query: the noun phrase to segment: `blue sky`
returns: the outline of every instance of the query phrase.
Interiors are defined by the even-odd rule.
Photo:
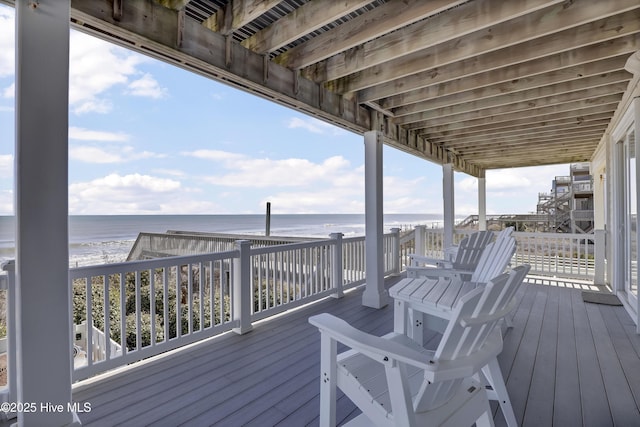
[[[269,200],[272,213],[364,213],[364,149],[362,137],[257,97],[72,30],[71,35],[69,128],[69,214],[262,214]],[[442,213],[442,170],[440,166],[385,146],[384,153],[384,213]],[[13,9],[0,5],[0,216],[13,214],[14,108],[15,54]],[[535,211],[538,192],[549,192],[553,176],[569,174],[569,165],[487,171],[487,213],[526,213]],[[477,179],[456,172],[456,215],[477,214]]]

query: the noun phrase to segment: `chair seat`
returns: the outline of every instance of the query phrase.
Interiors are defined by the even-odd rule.
[[[486,394],[483,391],[483,386],[477,381],[473,379],[466,379],[459,391],[451,400],[444,405],[430,411],[415,413],[416,421],[417,425],[447,427],[459,427],[465,425],[463,421],[468,415],[460,413],[459,408],[463,407],[467,408],[468,412],[481,414],[488,402]],[[380,418],[375,422],[364,413],[363,413],[343,425],[345,427],[370,427],[374,425],[380,425]],[[392,415],[387,412],[385,419],[391,426],[395,426]]]
[[[380,363],[354,350],[350,350],[340,354],[337,359],[338,379],[338,387],[343,390],[352,389],[358,389],[363,393],[367,394],[371,408],[381,416],[391,419],[391,404],[384,366]],[[427,357],[434,352],[425,349],[403,334],[390,333],[382,337],[414,349]],[[411,396],[415,396],[424,380],[423,370],[408,365],[407,372],[411,392]]]

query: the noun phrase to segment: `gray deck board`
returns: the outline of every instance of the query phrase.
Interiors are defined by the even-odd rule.
[[[141,425],[168,426],[182,425],[197,426],[317,426],[319,402],[319,333],[307,321],[309,316],[326,311],[331,312],[365,331],[379,335],[389,332],[393,325],[392,305],[380,310],[361,307],[361,291],[355,291],[338,300],[329,299],[274,319],[256,324],[253,331],[242,336],[231,333],[198,344],[146,365],[107,375],[103,379],[74,387],[74,399],[79,402],[91,402],[93,411],[79,414],[84,426]],[[523,286],[518,295],[520,302],[513,315],[513,328],[508,330],[499,360],[518,420],[524,426],[574,426],[638,425],[640,418],[640,337],[635,332],[635,326],[622,307],[616,307],[583,303],[579,290],[530,283]],[[356,415],[359,410],[338,391],[338,422],[342,422]],[[425,330],[425,345],[435,349],[440,335]],[[505,425],[501,413],[494,403],[496,427]]]
[[[604,427],[613,425],[599,363],[596,352],[593,334],[585,306],[579,293],[574,293],[572,296],[575,332],[576,336],[577,355],[583,425],[587,427],[591,426],[596,427],[600,426]]]
[[[555,382],[556,388],[554,396],[553,417],[556,425],[582,425],[582,415],[580,397],[580,387],[578,371],[577,352],[575,336],[575,329],[572,306],[571,293],[559,290],[558,334],[556,376]]]
[[[530,389],[527,397],[526,410],[522,425],[536,425],[541,426],[553,424],[553,407],[547,403],[551,400],[555,400],[558,332],[558,292],[564,292],[558,288],[548,287],[548,293],[543,316],[541,332],[539,336],[538,347],[536,352]]]

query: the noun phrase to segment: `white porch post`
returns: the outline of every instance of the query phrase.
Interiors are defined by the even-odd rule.
[[[486,178],[484,172],[483,172],[481,177],[478,178],[478,230],[482,231],[487,229],[486,216]]]
[[[635,160],[637,165],[638,158],[640,151],[640,97],[634,98],[632,107],[634,110],[634,129],[635,138],[634,142],[635,146]],[[635,300],[636,306],[634,307],[636,315],[636,332],[640,335],[640,297],[636,282]],[[635,222],[636,242],[640,242],[640,219],[636,214]],[[636,61],[636,67],[639,69],[633,73],[637,76],[640,72],[640,50],[634,54],[634,58]],[[636,189],[640,188],[640,172],[636,166],[634,179],[636,180]],[[635,213],[640,212],[640,199],[636,193],[635,202],[636,202]],[[640,253],[636,252],[636,259],[631,261],[639,265],[640,257]],[[638,272],[636,267],[636,281],[638,281]]]
[[[41,0],[37,2],[15,1],[16,21],[16,146],[15,172],[17,325],[17,371],[18,401],[34,405],[35,412],[18,412],[18,424],[28,426],[55,426],[80,425],[76,415],[70,408],[71,399],[72,361],[70,294],[68,276],[68,105],[70,2],[61,0]]]
[[[443,204],[444,224],[443,247],[446,248],[453,246],[454,222],[455,218],[454,217],[455,213],[454,204],[454,171],[452,163],[448,163],[443,165]]]
[[[363,296],[363,305],[375,308],[381,308],[387,305],[389,298],[388,293],[384,286],[384,267],[383,262],[384,258],[383,243],[383,194],[382,155],[383,135],[375,130],[364,133],[365,152],[365,251],[366,286]]]

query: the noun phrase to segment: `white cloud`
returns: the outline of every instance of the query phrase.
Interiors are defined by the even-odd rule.
[[[0,155],[0,178],[8,178],[13,177],[13,173],[14,159],[13,155],[7,154],[9,155]]]
[[[137,96],[148,97],[158,99],[165,97],[169,93],[167,89],[160,86],[160,85],[150,74],[146,73],[140,78],[131,82],[128,86],[128,90],[127,93]]]
[[[113,107],[112,101],[106,97],[106,92],[111,89],[120,85],[125,89],[125,93],[137,96],[142,96],[157,99],[167,95],[167,89],[162,87],[150,73],[144,73],[141,77],[135,78],[142,73],[137,67],[141,64],[148,61],[144,56],[81,33],[72,32],[70,43],[70,87],[69,100],[72,111],[78,114],[91,112],[102,113],[108,113]]]
[[[346,133],[343,129],[315,118],[306,118],[294,117],[288,120],[287,127],[291,129],[303,129],[313,133],[322,134],[331,134],[335,135],[339,134]]]
[[[69,202],[70,214],[163,214],[212,213],[219,212],[219,208],[214,203],[190,199],[189,195],[194,193],[183,187],[180,181],[147,175],[138,174],[120,175],[115,173],[110,175],[90,181],[71,184],[69,188]]]
[[[129,146],[123,147],[116,147],[104,148],[92,146],[73,146],[69,148],[69,156],[71,159],[87,163],[103,164],[118,163],[149,158],[157,158],[166,157],[166,155],[149,152],[148,151],[136,152],[134,148]]]
[[[243,155],[219,150],[212,150],[203,149],[190,152],[182,152],[181,154],[184,156],[188,156],[207,160],[220,161],[226,161],[241,160],[245,158]]]
[[[13,112],[15,110],[14,107],[2,106],[0,106],[0,112]]]
[[[520,192],[532,192],[537,198],[537,192],[548,192],[551,188],[552,180],[557,176],[567,176],[570,172],[569,165],[564,164],[562,165],[556,165],[533,167],[492,170],[487,171],[486,176],[487,192],[507,192],[511,191]]]
[[[0,215],[14,215],[14,196],[12,190],[0,190]]]
[[[14,38],[15,34],[14,16],[14,12],[13,8],[0,7],[0,77],[12,76],[15,71],[15,47]]]
[[[177,178],[179,178],[186,177],[186,173],[180,170],[172,169],[165,169],[160,168],[156,169],[153,169],[152,172],[165,175],[173,176]]]
[[[291,158],[277,160],[252,158],[231,153],[217,152],[210,158],[224,161],[225,168],[230,172],[203,178],[208,182],[217,185],[236,187],[262,188],[267,187],[298,187],[317,184],[321,182],[339,185],[351,171],[349,162],[341,156],[330,157],[321,163],[315,163],[306,159]]]
[[[12,83],[12,84],[3,90],[2,91],[2,97],[4,98],[11,99],[15,98],[15,83]]]
[[[364,213],[364,198],[362,194],[358,195],[354,194],[354,191],[344,188],[340,189],[332,188],[326,188],[321,190],[290,192],[280,192],[266,198],[259,203],[261,209],[268,200],[280,212],[284,212],[297,214],[330,212],[333,213]]]
[[[93,130],[75,127],[69,127],[69,138],[74,140],[97,141],[104,141],[115,142],[128,141],[131,137],[127,134]]]

